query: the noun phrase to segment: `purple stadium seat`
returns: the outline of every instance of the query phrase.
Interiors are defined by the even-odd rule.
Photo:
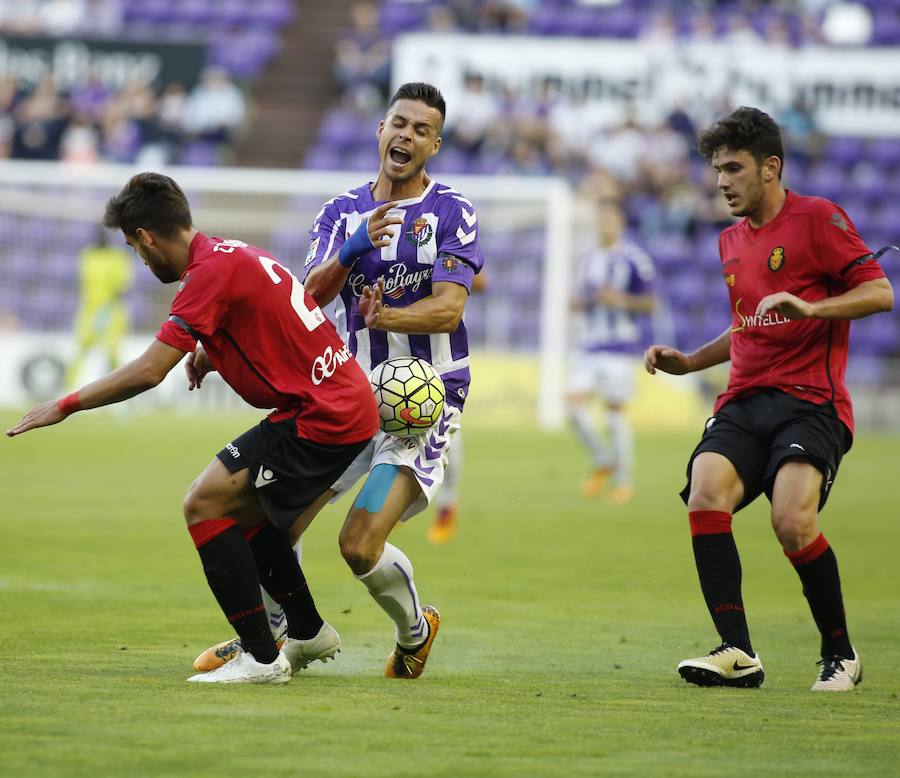
[[[528,22],[529,29],[533,34],[550,36],[559,34],[562,27],[563,16],[558,9],[541,6],[531,13]]]
[[[428,5],[424,3],[394,2],[388,0],[382,3],[379,12],[379,26],[384,33],[391,36],[404,32],[424,27],[427,19]]]
[[[900,166],[900,139],[894,138],[878,138],[870,141],[868,150],[870,159],[875,165],[880,166],[894,168]]]
[[[826,161],[818,165],[810,171],[807,182],[807,195],[823,197],[835,201],[840,201],[845,189],[845,177],[843,171],[836,166],[830,164]]]
[[[429,163],[429,169],[437,173],[448,174],[446,173],[455,174],[467,173],[469,166],[469,159],[468,155],[459,149],[449,145],[447,148],[442,149],[441,153]]]
[[[847,168],[852,168],[854,165],[865,157],[865,149],[862,139],[855,137],[848,137],[836,136],[828,139],[825,150],[825,155],[828,160],[833,161]]]
[[[335,170],[340,168],[342,163],[342,154],[334,149],[319,143],[308,150],[304,159],[303,167],[312,170]]]
[[[294,17],[294,7],[290,0],[258,0],[254,5],[255,16],[258,23],[263,23],[274,28],[283,27],[292,21]]]
[[[219,164],[219,156],[217,144],[200,141],[195,141],[187,145],[182,149],[179,162],[183,165],[188,166],[213,166]]]

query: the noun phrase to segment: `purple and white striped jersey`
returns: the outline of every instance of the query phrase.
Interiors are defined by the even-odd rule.
[[[455,190],[432,180],[421,196],[399,201],[395,209],[405,219],[388,246],[374,249],[358,259],[335,303],[334,319],[338,330],[365,370],[369,371],[388,358],[411,355],[430,362],[445,384],[448,403],[461,409],[467,396],[470,379],[468,341],[464,322],[453,333],[407,334],[367,329],[357,304],[363,288],[384,277],[384,302],[391,307],[404,307],[431,295],[433,282],[454,282],[471,291],[472,278],[481,270],[484,261],[479,242],[477,218],[473,204]],[[305,265],[304,276],[315,266],[329,259],[383,201],[373,201],[370,182],[328,201],[317,215],[310,233],[310,246]]]
[[[618,292],[635,295],[652,294],[655,271],[650,257],[640,247],[630,242],[621,240],[609,248],[598,247],[582,258],[575,272],[575,287],[588,303],[584,316],[580,344],[581,350],[586,352],[611,351],[627,353],[640,350],[641,332],[638,314],[627,310],[609,308],[596,301],[597,292],[604,287]]]

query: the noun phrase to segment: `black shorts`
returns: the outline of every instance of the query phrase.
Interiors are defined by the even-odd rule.
[[[776,389],[767,389],[744,398],[730,401],[708,420],[702,439],[692,454],[687,466],[687,486],[680,494],[684,502],[688,501],[693,460],[701,452],[717,452],[731,461],[743,482],[744,496],[736,511],[751,503],[763,491],[771,502],[774,480],[780,466],[788,459],[802,459],[808,461],[823,473],[823,480],[819,503],[819,511],[824,507],[841,460],[852,444],[852,434],[839,419],[832,403],[818,405],[792,396]]]
[[[218,453],[217,457],[232,474],[246,468],[265,512],[272,525],[286,531],[305,509],[330,487],[369,443],[369,439],[357,443],[342,445],[326,445],[297,437],[295,421],[291,419],[275,422],[264,419],[260,424],[236,438]]]

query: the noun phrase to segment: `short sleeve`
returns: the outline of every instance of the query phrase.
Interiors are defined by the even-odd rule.
[[[186,273],[182,280],[173,302],[169,319],[163,323],[157,334],[157,339],[175,348],[188,352],[193,351],[197,340],[210,336],[217,330],[227,309],[227,278],[221,263],[205,263],[193,268]]]
[[[839,206],[824,200],[823,205],[813,216],[812,232],[817,251],[818,258],[826,274],[832,278],[839,279],[850,289],[866,281],[884,277],[884,273],[879,264],[873,260],[856,264],[856,260],[870,255],[871,251],[862,239],[849,216]]]
[[[432,282],[447,281],[460,284],[470,290],[473,277],[483,268],[484,260],[479,239],[479,227],[476,211],[471,202],[461,197],[449,198],[441,216],[438,237],[438,261],[435,265]]]
[[[308,234],[310,242],[304,264],[303,275],[304,279],[313,268],[328,260],[343,244],[345,236],[340,227],[343,223],[337,210],[329,203],[318,213]]]

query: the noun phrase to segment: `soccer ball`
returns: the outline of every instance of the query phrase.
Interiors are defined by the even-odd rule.
[[[440,378],[428,362],[414,357],[395,357],[380,364],[373,370],[370,379],[378,408],[382,430],[392,435],[403,437],[420,435],[432,426],[441,416],[445,399],[445,388]]]

